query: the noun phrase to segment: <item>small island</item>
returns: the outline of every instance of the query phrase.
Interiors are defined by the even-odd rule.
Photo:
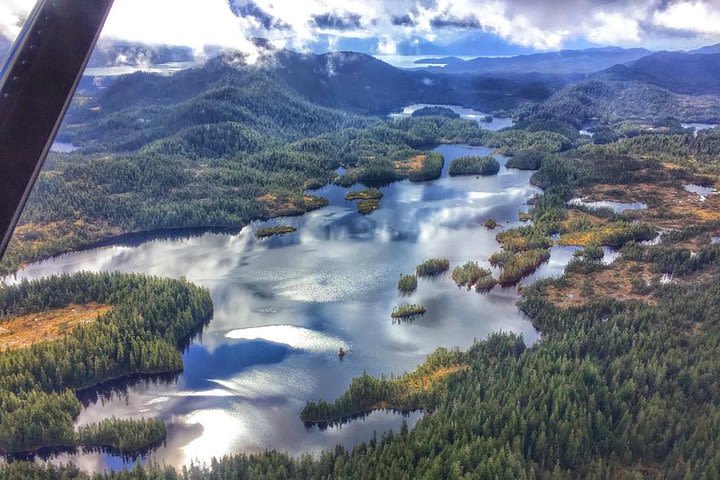
[[[491,290],[497,283],[490,270],[479,266],[477,262],[471,261],[463,265],[455,268],[451,275],[457,286],[460,287],[466,286],[469,291],[474,285],[477,292],[486,292]]]
[[[498,174],[500,167],[499,162],[491,155],[485,156],[465,156],[454,159],[450,165],[449,170],[450,176],[471,175],[481,175],[486,176]]]
[[[424,306],[415,304],[404,304],[406,305],[397,306],[392,310],[391,317],[394,319],[402,319],[415,317],[423,315],[426,313],[426,309]]]
[[[287,225],[277,225],[275,226],[258,228],[254,235],[258,238],[264,238],[274,236],[283,235],[294,232],[297,230],[295,227]]]
[[[416,268],[416,276],[431,276],[438,275],[445,272],[445,271],[449,270],[449,260],[446,258],[433,258],[427,260],[420,264]]]
[[[401,275],[401,276],[398,282],[398,289],[400,292],[408,294],[414,292],[417,288],[417,275]]]
[[[503,286],[509,286],[517,284],[523,278],[531,274],[537,270],[541,264],[549,260],[550,254],[548,250],[541,248],[529,249],[517,253],[504,250],[494,253],[489,260],[492,266],[502,267],[502,272],[497,281]]]
[[[499,226],[498,222],[494,219],[488,219],[484,221],[484,225],[487,229],[492,230],[498,227]]]
[[[451,109],[446,107],[438,106],[431,106],[427,107],[424,107],[417,110],[412,113],[410,117],[436,116],[440,116],[448,118],[455,119],[460,118],[460,115]]]
[[[383,195],[377,188],[369,188],[364,190],[350,192],[346,194],[345,199],[348,201],[357,201],[357,208],[358,212],[364,215],[371,213],[379,208],[379,202]]]

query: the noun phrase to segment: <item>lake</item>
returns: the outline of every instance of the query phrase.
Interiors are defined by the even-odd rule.
[[[343,199],[348,189],[330,185],[312,193],[327,197],[331,205],[302,216],[254,223],[235,233],[189,233],[120,245],[114,245],[68,254],[27,266],[8,282],[62,272],[114,270],[186,278],[210,289],[215,309],[215,317],[184,353],[185,373],[172,380],[143,380],[87,395],[77,424],[85,424],[113,416],[124,418],[159,417],[169,422],[168,441],[148,457],[155,461],[178,466],[224,454],[275,449],[295,455],[334,447],[339,442],[349,447],[391,429],[398,430],[404,417],[411,427],[423,416],[419,411],[406,416],[384,411],[328,429],[306,428],[298,416],[307,400],[334,399],[360,374],[399,374],[413,369],[438,346],[465,348],[494,331],[521,333],[529,345],[539,338],[529,319],[516,308],[517,290],[496,288],[486,295],[457,288],[448,274],[432,279],[420,279],[417,291],[408,297],[399,296],[396,286],[400,274],[414,272],[415,265],[430,257],[447,256],[453,267],[473,259],[486,267],[488,257],[499,248],[493,232],[483,227],[484,220],[494,217],[504,229],[518,224],[518,211],[527,210],[526,201],[539,191],[528,183],[532,172],[505,169],[505,158],[497,156],[502,166],[498,175],[487,177],[449,177],[446,170],[453,157],[490,154],[489,148],[463,145],[443,145],[434,149],[446,157],[442,179],[425,183],[399,182],[384,188],[381,209],[365,217],[356,212],[355,205]],[[70,461],[89,471],[125,468],[131,461],[103,453],[84,452],[52,456],[53,463]],[[411,323],[392,324],[390,314],[394,306],[405,302],[424,304],[428,313]],[[560,274],[573,250],[561,249],[533,278]],[[253,234],[257,228],[285,222],[298,228],[296,233],[259,240]],[[342,361],[336,354],[340,346],[348,353]]]
[[[700,123],[683,123],[680,125],[684,128],[688,128],[693,129],[694,135],[697,136],[698,132],[702,130],[712,129],[718,126],[716,124]]]
[[[417,110],[427,107],[442,107],[447,108],[458,114],[461,118],[478,122],[481,127],[488,130],[495,131],[510,127],[514,124],[514,120],[509,117],[494,117],[490,123],[483,120],[488,113],[479,111],[473,109],[455,105],[433,104],[412,104],[403,108],[401,112],[392,113],[387,116],[390,118],[405,118],[409,117]]]
[[[58,153],[70,153],[80,148],[70,143],[64,142],[60,142],[56,141],[52,143],[50,151]]]
[[[418,60],[427,59],[437,59],[450,57],[447,55],[374,55],[374,57],[397,68],[411,69],[416,68],[426,68],[431,66],[438,67],[442,67],[446,66],[446,63],[441,62],[426,64],[420,64],[414,63]],[[469,56],[459,56],[455,57],[464,60],[470,60],[477,57]]]
[[[609,209],[616,213],[621,213],[630,210],[642,210],[647,208],[646,204],[638,202],[623,202],[606,200],[594,201],[589,201],[584,198],[574,198],[567,202],[570,205],[582,206],[600,209]]]

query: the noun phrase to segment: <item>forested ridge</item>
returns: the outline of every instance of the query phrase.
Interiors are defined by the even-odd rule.
[[[691,95],[673,92],[659,86],[634,80],[630,81],[621,81],[601,76],[595,77],[569,85],[555,93],[545,101],[518,107],[520,116],[536,119],[561,119],[573,122],[577,127],[599,120],[603,122],[615,122],[627,119],[650,121],[671,116],[677,117],[689,122],[702,122],[717,123],[720,119],[720,98],[715,95]]]
[[[13,316],[91,302],[111,305],[113,309],[93,322],[76,327],[58,340],[35,343],[28,347],[0,351],[0,449],[3,453],[27,452],[43,447],[80,445],[112,447],[121,452],[131,453],[160,441],[166,432],[163,422],[158,420],[109,420],[73,431],[73,422],[82,407],[74,392],[110,380],[135,374],[173,373],[183,371],[180,345],[212,315],[212,304],[208,291],[182,280],[163,279],[133,274],[107,273],[79,273],[71,275],[53,276],[30,282],[25,280],[13,286],[0,286],[0,323]]]

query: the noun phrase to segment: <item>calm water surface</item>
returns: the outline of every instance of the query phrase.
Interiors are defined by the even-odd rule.
[[[717,194],[719,192],[712,186],[706,186],[694,184],[684,184],[684,189],[689,192],[694,193],[698,196],[700,200],[704,202],[708,196]]]
[[[399,182],[382,189],[381,209],[366,217],[357,213],[353,204],[344,200],[347,189],[329,185],[313,193],[328,197],[330,206],[299,217],[254,223],[236,234],[207,233],[174,238],[152,239],[138,244],[109,246],[70,254],[28,266],[9,281],[61,272],[114,270],[186,278],[210,289],[216,314],[201,336],[195,339],[184,354],[185,372],[173,381],[137,381],[118,390],[107,389],[84,409],[77,422],[81,425],[109,417],[161,417],[170,423],[167,443],[150,455],[153,460],[175,466],[224,454],[275,449],[293,454],[321,451],[340,442],[348,447],[372,437],[372,433],[398,429],[404,417],[392,412],[377,412],[339,427],[326,429],[305,428],[298,415],[307,400],[336,398],[361,372],[399,374],[414,368],[438,346],[465,348],[494,331],[520,332],[529,344],[538,338],[528,319],[516,309],[517,289],[495,289],[487,295],[457,288],[447,274],[435,279],[420,279],[417,292],[402,298],[395,289],[398,278],[429,257],[447,256],[453,266],[473,259],[486,266],[488,257],[498,248],[495,233],[482,227],[483,220],[494,218],[505,228],[516,225],[519,211],[527,209],[526,200],[538,191],[528,183],[531,173],[502,168],[496,177],[447,177],[448,161],[467,154],[489,154],[488,148],[446,144],[435,149],[447,158],[442,179],[422,184]],[[53,457],[54,462],[70,461],[92,471],[127,467],[125,460],[106,454],[82,453]],[[426,305],[428,314],[411,323],[393,324],[389,316],[393,307],[406,301]],[[281,222],[297,226],[297,233],[258,241],[253,234],[257,228]],[[553,249],[553,258],[532,278],[560,274],[573,249]],[[411,427],[422,415],[415,412],[406,418]],[[349,354],[341,361],[336,354],[340,346]]]
[[[64,142],[60,142],[56,141],[51,144],[51,151],[59,153],[70,153],[78,149],[78,147],[70,143]]]
[[[406,118],[411,116],[417,110],[427,107],[445,107],[457,113],[461,118],[478,122],[482,128],[493,131],[497,131],[511,126],[515,123],[511,117],[494,117],[490,123],[483,120],[487,113],[456,105],[424,104],[413,104],[407,106],[400,112],[388,114],[389,118]]]
[[[567,203],[570,205],[584,206],[588,207],[601,209],[606,208],[611,210],[616,213],[621,213],[630,210],[642,210],[647,208],[646,204],[638,202],[624,202],[604,200],[598,201],[589,201],[584,198],[574,198]]]
[[[697,133],[702,130],[712,129],[718,126],[716,124],[700,123],[685,123],[681,124],[683,128],[689,128],[693,129],[695,137],[696,135],[697,137]]]

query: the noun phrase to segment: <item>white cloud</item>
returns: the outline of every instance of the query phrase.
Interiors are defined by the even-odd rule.
[[[238,18],[231,14],[226,0],[116,0],[102,32],[102,37],[154,44],[187,45],[199,51],[205,45],[216,45],[244,50],[252,50],[252,45],[248,40],[245,32],[253,27],[249,20]]]
[[[0,6],[0,35],[13,39],[19,34],[22,24],[36,2],[32,0],[4,0]]]
[[[667,9],[663,11],[656,12],[653,19],[655,24],[669,29],[693,32],[703,34],[720,35],[720,7],[717,3],[713,6],[700,2],[681,2],[670,5]]]
[[[613,13],[599,12],[593,17],[597,25],[589,29],[587,37],[590,41],[601,44],[624,44],[640,42],[640,27],[637,20],[622,13]]]
[[[205,45],[217,45],[254,53],[250,37],[265,37],[276,47],[303,50],[323,36],[333,46],[342,37],[378,39],[380,53],[394,53],[401,41],[416,37],[447,44],[469,28],[480,28],[516,44],[542,50],[559,49],[571,39],[582,38],[600,44],[640,45],[661,41],[673,46],[678,38],[667,34],[667,30],[682,32],[684,37],[720,41],[720,0],[608,0],[601,2],[586,0],[254,0],[251,5],[275,19],[269,29],[263,19],[251,17],[239,18],[233,15],[227,0],[116,0],[102,37],[154,44],[187,45],[199,51]],[[33,5],[33,0],[0,0],[0,34],[12,38],[18,33],[21,23]],[[347,22],[319,24],[313,20],[322,14],[352,20]],[[239,5],[247,5],[250,0],[230,0]],[[392,20],[401,17],[409,19],[401,24]],[[437,27],[438,20],[447,26]]]

